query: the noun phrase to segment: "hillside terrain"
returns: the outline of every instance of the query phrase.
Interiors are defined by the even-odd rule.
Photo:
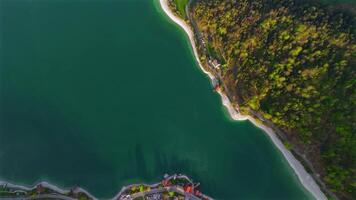
[[[241,112],[245,114],[258,115],[266,121],[273,123],[284,134],[286,147],[297,152],[301,152],[306,159],[312,163],[313,169],[331,191],[342,199],[356,199],[356,75],[355,71],[356,61],[356,41],[355,37],[356,23],[355,16],[351,9],[345,10],[314,1],[290,0],[244,0],[222,1],[195,0],[191,6],[189,14],[199,30],[199,35],[206,46],[209,57],[201,56],[201,61],[217,60],[220,65],[219,71],[223,83],[229,92],[229,96],[233,103],[238,104]],[[177,15],[185,16],[182,9],[178,9]]]

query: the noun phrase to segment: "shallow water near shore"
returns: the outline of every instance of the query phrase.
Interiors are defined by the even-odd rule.
[[[200,71],[193,56],[187,36],[159,10],[158,1],[134,0],[100,0],[22,1],[3,0],[0,7],[2,15],[0,61],[0,178],[13,183],[30,185],[40,180],[44,180],[66,188],[79,184],[98,198],[111,198],[126,184],[141,182],[154,183],[166,173],[184,173],[203,184],[200,189],[208,195],[218,199],[311,199],[310,195],[301,185],[283,157],[264,133],[250,123],[232,121],[225,112],[218,95],[213,92],[208,78]]]

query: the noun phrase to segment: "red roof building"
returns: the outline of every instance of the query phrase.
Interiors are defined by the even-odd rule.
[[[169,181],[170,180],[164,180],[163,179],[162,184],[164,187],[169,186],[171,185]]]
[[[193,193],[193,187],[191,186],[185,186],[184,189],[185,192],[189,193]]]

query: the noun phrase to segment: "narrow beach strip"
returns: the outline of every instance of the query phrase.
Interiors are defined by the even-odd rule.
[[[284,145],[278,138],[272,129],[262,124],[258,123],[255,119],[250,116],[242,115],[235,110],[227,96],[220,91],[218,91],[221,97],[223,105],[225,106],[229,113],[232,119],[239,121],[248,120],[252,122],[255,126],[265,131],[275,145],[280,151],[286,159],[291,167],[295,172],[298,178],[302,184],[316,199],[321,200],[327,200],[327,198],[316,183],[314,179],[306,171],[302,165]],[[193,49],[194,55],[198,64],[202,71],[210,77],[211,81],[215,78],[211,73],[205,70],[202,64],[199,59],[198,53],[195,42],[193,32],[190,27],[185,21],[173,14],[168,5],[168,0],[159,0],[162,9],[170,19],[181,27],[186,32],[188,36]]]

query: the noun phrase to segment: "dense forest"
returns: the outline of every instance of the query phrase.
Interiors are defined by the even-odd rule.
[[[241,111],[247,114],[257,112],[266,120],[270,121],[284,132],[288,141],[287,146],[292,149],[297,148],[302,150],[311,162],[323,181],[329,189],[342,199],[356,199],[356,38],[356,19],[354,13],[333,9],[316,1],[290,0],[232,0],[228,1],[220,0],[213,1],[205,0],[195,0],[191,8],[191,15],[196,23],[210,54],[221,64],[220,71],[222,75],[222,81],[232,94],[230,98],[239,104]]]

